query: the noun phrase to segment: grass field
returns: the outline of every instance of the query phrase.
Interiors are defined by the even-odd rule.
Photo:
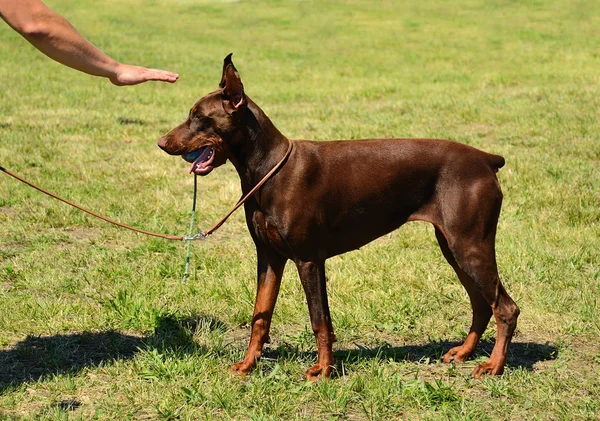
[[[240,211],[208,241],[192,245],[192,277],[182,284],[186,245],[140,236],[91,218],[0,174],[0,419],[237,419],[260,420],[315,419],[600,420],[600,159],[600,3],[594,0],[345,1],[332,1],[48,0],[49,5],[67,17],[86,37],[117,60],[178,71],[182,77],[175,85],[147,84],[127,89],[69,70],[49,60],[4,25],[0,25],[0,164],[56,193],[122,222],[170,234],[187,234],[193,182],[182,159],[167,156],[156,147],[156,138],[184,119],[194,100],[218,87],[223,57],[231,51],[248,93],[288,137],[320,140],[369,137],[445,137],[503,155],[508,164],[498,173],[505,197],[496,244],[501,278],[522,311],[504,376],[473,381],[469,375],[476,363],[488,358],[496,332],[492,322],[474,360],[458,365],[441,364],[438,357],[465,337],[472,316],[467,295],[441,255],[430,225],[411,223],[360,250],[328,260],[328,286],[335,331],[336,376],[328,381],[306,384],[302,373],[317,358],[304,296],[293,266],[288,264],[274,318],[270,345],[257,370],[244,379],[229,375],[227,369],[245,355],[255,291],[255,255]],[[199,181],[198,226],[206,229],[234,203],[241,191],[233,167],[229,163]]]

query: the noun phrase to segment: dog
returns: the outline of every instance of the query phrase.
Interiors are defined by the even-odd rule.
[[[489,360],[477,365],[472,376],[501,375],[520,310],[500,283],[495,254],[495,236],[503,197],[496,174],[505,162],[504,158],[450,140],[432,139],[380,139],[320,141],[288,140],[248,96],[230,54],[225,58],[219,88],[196,101],[185,121],[161,137],[157,145],[170,155],[180,155],[191,164],[190,172],[204,176],[228,160],[233,164],[240,178],[242,191],[247,194],[280,160],[285,159],[282,165],[244,205],[246,222],[257,251],[258,284],[249,345],[245,358],[230,369],[243,376],[253,369],[269,336],[269,330],[285,264],[289,259],[295,263],[307,299],[311,325],[317,344],[317,363],[304,372],[308,380],[330,377],[334,366],[332,345],[335,341],[326,288],[325,259],[359,248],[409,221],[425,221],[434,225],[437,240],[445,258],[454,270],[469,296],[473,311],[472,324],[463,344],[449,350],[443,357],[444,362],[463,362],[473,353],[493,314],[497,327],[497,338]]]

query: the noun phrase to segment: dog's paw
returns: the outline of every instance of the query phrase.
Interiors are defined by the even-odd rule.
[[[232,365],[229,370],[230,373],[239,375],[240,376],[245,376],[252,371],[256,364],[255,360],[251,363],[247,363],[246,361],[242,361]]]
[[[486,375],[501,375],[504,369],[504,365],[496,363],[490,360],[486,361],[488,362],[478,364],[474,370],[471,374],[475,379],[479,379]]]
[[[333,367],[330,365],[323,366],[316,364],[305,371],[306,380],[315,382],[322,378],[329,378],[331,374]]]
[[[471,353],[470,350],[465,349],[464,346],[458,346],[453,348],[452,348],[442,357],[442,361],[445,363],[455,362],[458,363],[466,361],[470,357]]]

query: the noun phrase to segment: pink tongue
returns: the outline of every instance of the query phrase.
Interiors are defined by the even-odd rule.
[[[193,163],[190,168],[189,171],[189,173],[194,173],[196,169],[197,170],[198,170],[202,168],[202,163]]]
[[[201,150],[200,156],[193,162],[190,168],[190,173],[194,172],[194,170],[199,169],[203,167],[202,164],[203,164],[209,159],[211,155],[212,149],[211,147],[202,147]]]

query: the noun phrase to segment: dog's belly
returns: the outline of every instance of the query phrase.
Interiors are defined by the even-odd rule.
[[[314,257],[327,258],[357,249],[378,238],[398,228],[407,221],[409,215],[406,211],[393,215],[375,215],[371,216],[358,212],[359,217],[351,216],[332,227],[315,220],[295,221],[291,224],[279,224],[274,221],[282,221],[277,215],[268,215],[258,210],[253,210],[248,226],[255,238],[279,254],[294,260],[295,258],[310,259]]]
[[[396,229],[406,221],[398,224],[392,228],[383,229],[378,231],[373,230],[360,232],[353,229],[353,232],[342,232],[338,235],[332,236],[326,247],[326,254],[328,258],[334,256],[358,249],[384,235]]]
[[[396,229],[406,222],[413,213],[413,208],[397,204],[394,208],[391,204],[387,206],[356,207],[336,210],[329,208],[332,213],[312,212],[305,207],[298,207],[305,211],[296,213],[292,219],[285,218],[276,208],[267,214],[257,210],[254,211],[249,226],[257,238],[277,252],[293,260],[297,258],[310,260],[314,258],[327,258],[357,249],[378,238]]]
[[[343,220],[338,222],[330,228],[324,237],[322,243],[326,250],[327,257],[338,255],[350,251],[355,250],[398,228],[406,222],[412,212],[408,209],[396,209],[390,212],[384,212],[359,210],[356,215],[351,215]]]
[[[323,227],[327,227],[321,235],[328,257],[357,249],[374,240],[397,229],[406,222],[417,212],[424,212],[434,201],[435,179],[424,173],[413,182],[405,181],[401,176],[379,183],[366,184],[355,188],[346,187],[340,194],[330,195],[323,201],[326,202]]]

